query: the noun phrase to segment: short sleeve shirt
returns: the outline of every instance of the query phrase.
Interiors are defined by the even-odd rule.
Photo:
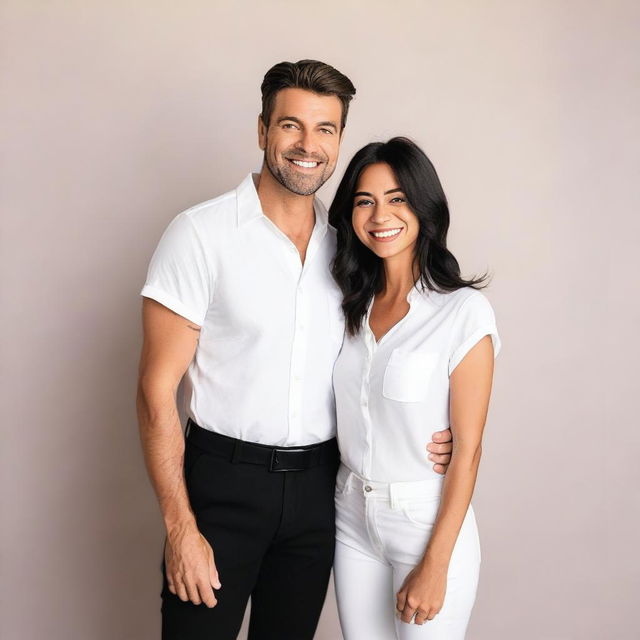
[[[180,213],[167,227],[152,257],[141,295],[155,300],[201,327],[197,349],[185,376],[186,413],[201,427],[235,438],[275,446],[300,446],[325,441],[335,436],[335,404],[332,383],[332,370],[343,339],[344,323],[340,307],[340,292],[329,271],[336,247],[335,230],[327,223],[327,212],[317,198],[314,202],[315,222],[303,266],[296,246],[262,211],[252,174],[235,190]]]
[[[493,309],[485,296],[475,289],[465,287],[450,293],[414,290],[408,295],[409,313],[376,342],[369,326],[370,305],[363,327],[356,336],[346,336],[334,370],[334,386],[337,406],[338,438],[342,461],[353,471],[368,479],[383,482],[415,481],[438,477],[427,457],[426,446],[433,432],[449,427],[449,376],[473,346],[487,334],[492,338],[495,357],[501,348]]]

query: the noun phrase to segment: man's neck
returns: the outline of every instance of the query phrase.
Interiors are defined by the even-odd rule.
[[[257,187],[257,192],[264,214],[295,244],[299,251],[303,262],[307,246],[315,224],[315,217],[313,205],[314,195],[305,196],[296,194],[288,190],[275,179],[267,167],[263,165]]]
[[[257,192],[264,214],[286,234],[292,233],[296,235],[308,227],[313,228],[314,220],[313,195],[305,196],[296,194],[288,190],[275,179],[267,167],[263,165],[257,188]]]

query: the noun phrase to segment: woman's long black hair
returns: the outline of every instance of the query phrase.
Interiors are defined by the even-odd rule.
[[[412,210],[419,220],[419,230],[415,250],[415,259],[420,275],[417,283],[424,289],[445,292],[468,286],[475,288],[486,280],[487,274],[468,280],[461,279],[458,261],[446,247],[446,239],[450,221],[447,201],[435,169],[426,155],[414,142],[404,137],[395,137],[386,142],[370,143],[358,151],[350,162],[340,183],[329,211],[329,221],[337,230],[337,252],[332,268],[332,273],[343,293],[343,309],[349,334],[354,335],[360,328],[372,297],[384,289],[384,262],[362,243],[355,234],[352,223],[353,198],[360,175],[367,166],[378,163],[385,163],[390,166]]]

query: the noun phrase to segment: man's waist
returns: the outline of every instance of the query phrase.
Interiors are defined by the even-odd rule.
[[[189,442],[200,448],[213,454],[228,459],[234,463],[244,463],[265,466],[271,471],[296,471],[303,470],[326,464],[338,463],[339,455],[336,437],[319,443],[296,446],[281,446],[252,442],[217,433],[202,427],[189,418],[187,425],[186,437]]]

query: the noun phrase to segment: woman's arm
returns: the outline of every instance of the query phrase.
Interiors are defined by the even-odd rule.
[[[444,600],[448,567],[456,540],[471,501],[481,454],[481,441],[489,404],[493,375],[494,357],[492,339],[488,334],[472,348],[450,375],[450,423],[453,436],[453,448],[451,462],[443,483],[443,492],[437,518],[430,538],[421,561],[407,577],[397,596],[397,607],[403,621],[409,622],[415,613],[416,625],[431,619],[440,611]]]

